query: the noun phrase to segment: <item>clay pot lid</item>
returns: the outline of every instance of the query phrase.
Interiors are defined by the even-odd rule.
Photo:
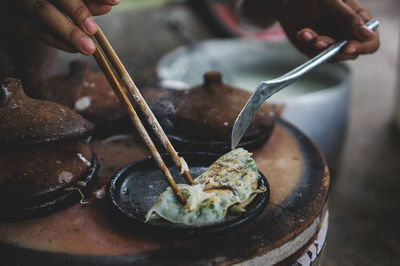
[[[8,146],[18,146],[30,144],[53,142],[62,140],[82,137],[88,135],[93,129],[93,125],[76,113],[68,108],[53,102],[38,100],[27,97],[24,92],[20,81],[13,78],[5,78],[0,81],[0,144]]]
[[[77,139],[56,143],[33,145],[26,147],[22,147],[6,149],[0,152],[0,170],[2,174],[0,177],[0,199],[15,202],[20,202],[39,197],[66,187],[70,187],[78,180],[82,179],[88,172],[92,165],[93,153],[88,143],[84,140]]]
[[[175,128],[177,132],[184,133],[188,137],[199,140],[221,140],[230,139],[230,137],[233,125],[239,113],[244,106],[251,95],[248,91],[225,84],[224,85],[221,73],[213,71],[205,73],[203,84],[183,92],[177,91],[178,97],[173,98],[173,102],[175,110],[172,120]],[[277,107],[264,103],[257,112],[245,136],[249,136],[254,135],[266,130],[271,130],[278,115]]]
[[[87,61],[79,60],[74,60],[69,65],[69,73],[52,76],[47,80],[37,85],[35,95],[38,98],[53,101],[69,107],[87,119],[96,124],[100,124],[109,121],[118,119],[126,115],[126,113],[123,108],[108,82],[103,73],[92,70]]]

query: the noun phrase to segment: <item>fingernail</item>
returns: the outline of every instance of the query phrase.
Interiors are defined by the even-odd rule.
[[[117,4],[121,1],[119,0],[112,0],[112,3],[113,1],[116,5]]]
[[[358,31],[361,36],[365,38],[369,38],[373,36],[374,34],[374,32],[367,27],[368,26],[363,25],[359,27]]]
[[[356,53],[357,49],[354,47],[350,47],[346,49],[346,54],[352,54]]]
[[[88,53],[93,53],[95,49],[95,45],[91,39],[87,36],[83,36],[80,40],[80,44],[83,50]]]
[[[303,37],[305,41],[310,41],[314,39],[314,37],[311,33],[306,31],[306,32],[303,33]]]
[[[94,22],[94,18],[90,16],[91,17],[86,18],[84,22],[84,26],[86,30],[89,34],[93,34],[97,32],[98,28],[98,27],[95,21]]]
[[[326,42],[324,41],[317,41],[315,45],[317,48],[322,49],[327,47],[328,46],[330,45]]]

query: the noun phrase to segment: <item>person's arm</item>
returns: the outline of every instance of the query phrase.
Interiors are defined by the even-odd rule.
[[[359,55],[373,53],[379,48],[379,36],[378,31],[371,31],[365,26],[365,22],[369,21],[372,17],[368,10],[357,0],[245,0],[242,6],[242,11],[244,15],[257,24],[266,26],[271,23],[272,18],[278,20],[282,26],[291,42],[302,52],[311,57],[320,52],[332,44],[337,40],[346,39],[350,40],[348,44],[343,48],[341,53],[335,56],[336,60],[354,59]]]
[[[112,6],[118,4],[120,0],[88,0],[84,1],[80,0],[5,0],[1,2],[0,15],[0,31],[4,34],[7,32],[18,32],[57,48],[71,52],[78,52],[88,55],[94,53],[95,47],[93,42],[88,35],[95,33],[98,27],[93,18],[93,16],[107,13],[111,10]]]

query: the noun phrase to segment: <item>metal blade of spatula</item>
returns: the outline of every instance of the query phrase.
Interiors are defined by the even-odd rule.
[[[258,86],[238,116],[233,127],[231,139],[231,147],[232,149],[236,148],[249,126],[256,112],[263,102],[279,91],[288,86],[319,65],[338,53],[343,46],[347,44],[347,40],[342,41],[334,44],[319,54],[300,66],[278,78],[266,81],[262,81]],[[373,19],[366,23],[366,25],[369,29],[373,30],[378,27],[380,21]]]

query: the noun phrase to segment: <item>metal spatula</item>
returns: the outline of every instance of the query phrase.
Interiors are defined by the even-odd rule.
[[[256,89],[238,116],[233,127],[232,133],[231,144],[232,149],[236,148],[251,122],[254,115],[263,102],[276,93],[291,84],[316,67],[338,53],[343,46],[347,44],[346,40],[334,44],[310,60],[291,71],[275,79],[261,82]],[[369,29],[373,30],[378,27],[379,21],[374,19],[365,24]]]

